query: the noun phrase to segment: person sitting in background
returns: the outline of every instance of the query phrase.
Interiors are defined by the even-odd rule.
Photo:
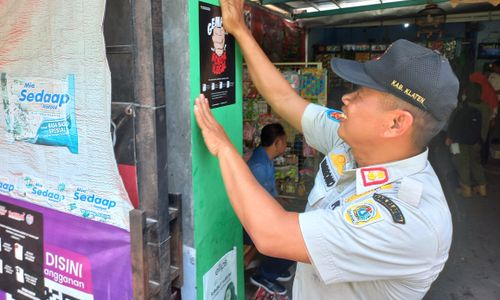
[[[463,197],[468,198],[472,195],[472,187],[474,184],[474,191],[481,196],[487,196],[486,183],[486,178],[483,167],[481,164],[481,142],[486,140],[488,132],[489,123],[492,112],[491,108],[485,103],[481,101],[481,85],[474,83],[470,83],[465,92],[466,96],[451,118],[446,141],[447,146],[458,142],[458,150],[454,150],[452,160],[457,170],[460,183],[460,192]]]
[[[260,146],[256,148],[247,163],[251,171],[259,183],[269,194],[275,198],[278,196],[275,180],[275,171],[273,163],[273,159],[284,154],[287,145],[286,134],[282,125],[278,123],[273,123],[263,127],[261,131],[261,142]],[[250,277],[251,284],[264,288],[268,293],[283,295],[287,293],[287,289],[276,281],[287,281],[291,279],[291,274],[288,270],[294,262],[283,259],[269,257],[265,256],[262,263],[256,273]],[[244,231],[244,239],[245,244],[253,244],[248,234]]]

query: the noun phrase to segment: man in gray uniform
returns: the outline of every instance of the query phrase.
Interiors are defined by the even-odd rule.
[[[443,127],[457,103],[458,82],[447,60],[438,53],[405,40],[399,40],[393,43],[381,58],[363,64],[338,58],[332,61],[332,68],[339,76],[360,86],[356,91],[343,96],[342,112],[330,110],[310,103],[300,97],[269,61],[245,26],[242,18],[243,0],[220,0],[225,27],[239,42],[253,81],[259,91],[274,110],[293,126],[304,133],[307,142],[325,155],[320,167],[304,213],[287,212],[280,206],[259,185],[221,127],[214,119],[203,94],[197,98],[194,112],[209,151],[218,158],[229,199],[238,217],[261,253],[299,262],[293,287],[293,299],[421,299],[442,269],[448,257],[452,233],[451,216],[438,179],[427,159],[427,143]]]

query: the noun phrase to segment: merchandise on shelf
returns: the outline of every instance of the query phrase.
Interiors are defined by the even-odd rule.
[[[243,108],[244,124],[243,128],[244,156],[247,160],[251,155],[252,151],[260,144],[260,131],[266,124],[277,122],[282,124],[287,134],[287,142],[289,146],[282,157],[278,157],[274,161],[276,173],[276,186],[280,195],[296,198],[304,198],[314,183],[315,161],[318,157],[318,153],[305,142],[301,134],[276,114],[257,92],[245,68],[243,79],[244,83]],[[321,68],[308,68],[293,66],[280,66],[282,74],[295,90],[306,99],[324,105],[326,101],[326,91],[327,71]]]
[[[300,76],[300,85],[299,92],[302,97],[314,103],[317,103],[322,105],[326,105],[327,92],[326,75],[326,70],[322,69],[306,68],[301,71]]]
[[[298,73],[298,72],[291,70],[286,70],[282,72],[282,74],[285,78],[296,91],[299,92],[300,90],[300,77]]]

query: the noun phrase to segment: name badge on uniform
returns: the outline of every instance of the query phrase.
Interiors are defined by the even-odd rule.
[[[327,188],[331,188],[335,183],[336,181],[334,177],[333,173],[328,164],[328,160],[326,156],[321,163],[320,166],[320,167],[323,177],[325,184]]]
[[[356,227],[362,227],[383,220],[383,216],[381,215],[377,205],[372,199],[368,199],[363,201],[352,204],[348,206],[344,213],[344,218],[347,223]]]

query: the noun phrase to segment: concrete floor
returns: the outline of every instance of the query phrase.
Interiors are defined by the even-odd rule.
[[[458,180],[450,159],[447,147],[439,144],[431,148],[429,158],[440,179],[448,201],[453,218],[453,225],[454,229],[453,240],[449,258],[444,269],[423,300],[457,300],[462,299],[493,300],[500,300],[500,160],[490,159],[485,169],[488,180],[488,197],[473,196],[472,198],[466,199],[457,194]],[[246,299],[250,299],[251,295],[255,292],[255,288],[246,279]],[[291,300],[291,281],[285,285],[289,290]]]
[[[454,192],[458,185],[458,180],[447,157],[443,154],[440,171],[440,178],[442,182],[453,218],[453,226],[454,230],[452,247],[448,261],[444,269],[424,299],[429,300],[449,300],[463,299],[496,300],[500,299],[500,160],[489,160],[485,168],[488,181],[488,197],[473,196],[467,200]]]

